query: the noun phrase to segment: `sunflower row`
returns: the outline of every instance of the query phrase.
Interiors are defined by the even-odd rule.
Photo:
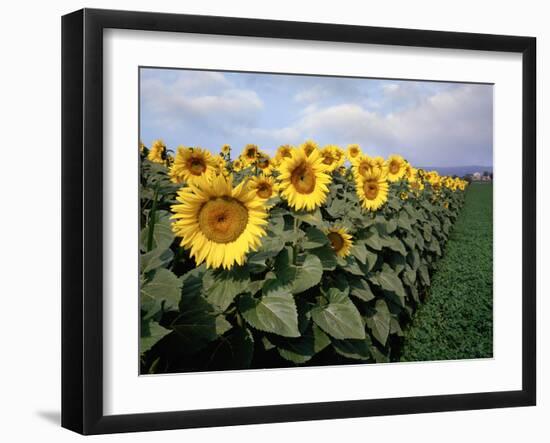
[[[198,147],[178,147],[173,156],[162,141],[156,140],[148,151],[141,143],[140,152],[151,162],[166,165],[171,182],[182,186],[177,193],[177,204],[172,205],[173,223],[172,228],[176,236],[181,238],[180,246],[189,250],[197,265],[205,262],[208,268],[230,268],[244,263],[249,252],[258,250],[266,233],[269,209],[281,198],[291,210],[312,212],[325,204],[332,183],[338,178],[350,183],[354,189],[360,206],[365,213],[372,213],[380,210],[388,200],[389,189],[392,184],[400,185],[402,200],[420,196],[428,186],[435,200],[444,188],[452,192],[464,190],[468,183],[460,178],[441,176],[435,171],[426,171],[415,168],[398,154],[385,158],[365,155],[357,144],[348,146],[346,151],[334,144],[321,148],[314,142],[308,141],[297,147],[286,145],[279,147],[273,158],[253,144],[247,145],[236,159],[231,159],[231,147],[225,144],[218,155]],[[346,228],[335,226],[327,228],[325,233],[338,256],[347,257],[353,243],[352,237]],[[449,203],[443,200],[443,207]]]

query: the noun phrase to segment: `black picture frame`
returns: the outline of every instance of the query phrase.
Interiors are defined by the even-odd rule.
[[[536,38],[526,37],[402,29],[207,16],[83,9],[64,16],[62,20],[62,426],[83,434],[94,434],[341,418],[524,406],[536,405]],[[522,54],[523,77],[522,118],[523,251],[522,265],[522,390],[510,391],[329,402],[117,415],[103,415],[103,302],[102,298],[103,234],[103,145],[103,31],[109,28],[308,40],[508,52]]]

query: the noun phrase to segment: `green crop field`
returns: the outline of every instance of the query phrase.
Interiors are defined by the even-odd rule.
[[[401,361],[419,361],[492,357],[493,342],[492,301],[492,285],[493,263],[492,259],[493,237],[492,203],[493,189],[492,184],[474,183],[468,188],[464,207],[457,220],[445,249],[444,256],[434,272],[429,298],[417,313],[410,327],[406,331]]]

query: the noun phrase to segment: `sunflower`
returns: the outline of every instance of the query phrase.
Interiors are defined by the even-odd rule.
[[[226,144],[224,144],[221,149],[221,153],[225,156],[229,155],[231,151],[231,149],[230,145]]]
[[[346,155],[345,151],[338,146],[336,145],[332,145],[333,154],[335,158],[337,163],[336,168],[338,168],[341,166],[343,166],[346,160]]]
[[[141,140],[139,143],[139,150],[140,154],[144,154],[145,148],[145,146]]]
[[[277,195],[278,191],[278,186],[273,178],[269,176],[263,175],[254,177],[250,180],[248,185],[250,189],[255,191],[257,196],[262,199],[268,199]]]
[[[401,200],[404,201],[408,199],[408,193],[404,191],[399,194]]]
[[[450,208],[449,207],[449,203],[450,202],[446,201],[443,203],[443,207],[446,209]]]
[[[330,242],[331,246],[335,252],[337,256],[341,257],[345,257],[349,255],[353,246],[352,237],[345,228],[339,228],[333,227],[328,229],[327,236]]]
[[[357,144],[352,144],[348,146],[347,151],[347,157],[350,162],[352,162],[356,159],[362,155],[362,153],[359,145]]]
[[[242,160],[244,161],[246,165],[248,165],[253,164],[256,160],[259,150],[258,146],[253,144],[249,144],[245,146],[241,155]]]
[[[340,158],[337,147],[333,145],[326,145],[320,152],[323,164],[326,165],[328,171],[332,172],[340,166]]]
[[[180,146],[177,150],[176,156],[173,164],[170,169],[169,174],[172,182],[177,183],[181,183],[186,182],[190,183],[202,176],[211,177],[219,170],[219,161],[206,150],[199,148],[184,147]]]
[[[294,148],[290,145],[283,145],[278,148],[274,159],[274,163],[278,165],[279,164],[286,158],[290,158],[292,154],[292,152]]]
[[[431,171],[427,173],[426,172],[425,178],[430,184],[432,188],[435,192],[439,192],[441,190],[442,184],[442,179],[437,172],[438,171]]]
[[[260,238],[265,235],[264,227],[267,223],[267,213],[263,199],[258,198],[255,192],[248,189],[243,182],[234,188],[231,176],[227,178],[222,175],[218,175],[209,180],[202,176],[188,186],[179,190],[176,198],[179,203],[172,206],[173,220],[172,228],[176,236],[182,238],[180,245],[189,250],[197,265],[205,261],[208,268],[231,268],[234,264],[243,265],[248,252],[257,250],[260,245]]]
[[[377,172],[383,175],[387,175],[387,168],[385,160],[381,156],[374,157],[370,157],[366,155],[361,155],[355,159],[353,163],[353,172],[356,179],[360,176],[363,176],[370,172]]]
[[[152,145],[147,156],[148,160],[155,163],[164,163],[166,156],[166,146],[162,140],[155,140]]]
[[[216,174],[227,174],[227,167],[226,169],[227,164],[225,159],[222,154],[218,155],[212,157],[214,158],[216,165],[215,170]]]
[[[281,194],[294,209],[311,211],[325,202],[331,177],[327,173],[327,166],[323,163],[323,159],[317,150],[312,151],[308,156],[304,147],[293,151],[291,158],[286,158],[279,167],[279,175]]]
[[[245,166],[244,167],[244,163],[240,157],[239,158],[234,160],[232,166],[233,166],[233,170],[237,172],[241,171]]]
[[[433,185],[435,183],[439,182],[440,178],[438,172],[436,171],[429,171],[424,174],[424,179],[428,182]]]
[[[403,177],[405,173],[405,167],[406,163],[402,156],[396,155],[390,155],[387,162],[388,172],[388,179],[391,183],[397,181]]]
[[[318,144],[311,140],[307,140],[307,141],[303,143],[300,147],[301,148],[303,148],[307,156],[308,156],[313,152],[318,150],[319,149]]]
[[[451,177],[446,176],[443,180],[443,185],[447,188],[453,191],[457,190],[456,189],[457,182]]]
[[[417,173],[417,169],[413,167],[410,163],[406,162],[405,163],[405,168],[404,177],[410,182],[416,179]]]
[[[409,186],[410,190],[414,192],[417,195],[422,191],[424,190],[424,184],[420,178],[417,178],[417,179],[410,181],[409,182]]]
[[[371,159],[366,155],[361,155],[352,160],[352,170],[356,178],[364,175],[371,170]]]
[[[356,180],[356,191],[363,208],[373,211],[377,210],[388,200],[388,184],[386,176],[381,170],[376,169],[366,173],[364,176],[359,176]]]
[[[269,155],[264,152],[259,151],[256,163],[255,162],[256,166],[262,174],[266,175],[270,175],[271,174],[274,167],[274,163],[273,161],[269,156]]]

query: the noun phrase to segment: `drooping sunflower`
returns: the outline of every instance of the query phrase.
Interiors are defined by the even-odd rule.
[[[241,157],[243,161],[247,165],[253,164],[256,160],[259,152],[259,149],[257,145],[251,144],[247,144],[249,145],[246,145],[242,152]]]
[[[359,145],[357,144],[350,144],[347,149],[347,157],[350,162],[352,162],[356,159],[362,155],[362,153]]]
[[[304,209],[308,211],[313,210],[324,203],[326,199],[331,178],[327,171],[327,166],[323,163],[323,159],[320,155],[318,150],[312,151],[308,156],[305,149],[302,147],[293,151],[291,157],[284,159],[279,168],[280,175],[279,175],[281,194],[288,202],[290,206],[297,210]]]
[[[234,188],[231,177],[219,175],[209,180],[203,177],[199,178],[188,186],[179,190],[176,198],[179,203],[172,206],[173,220],[172,228],[176,236],[182,238],[180,245],[188,250],[198,266],[205,261],[208,268],[231,268],[234,264],[243,265],[248,252],[256,250],[261,244],[260,240],[265,234],[264,227],[267,223],[267,213],[264,200],[257,197],[255,191],[248,189],[244,181]]]
[[[255,191],[257,196],[262,199],[268,199],[277,195],[279,188],[273,177],[264,175],[260,175],[250,179],[248,185],[250,189]]]
[[[363,208],[372,211],[378,210],[388,199],[388,183],[386,175],[381,170],[376,169],[368,172],[364,175],[357,178],[355,183],[356,187],[356,191]]]
[[[352,236],[348,232],[346,228],[339,228],[333,227],[328,229],[327,236],[330,242],[331,246],[335,252],[337,256],[341,257],[345,257],[349,255],[351,251],[353,245]]]
[[[388,173],[388,179],[391,183],[397,181],[403,177],[405,173],[405,167],[406,163],[402,156],[396,155],[390,155],[387,161]]]
[[[212,156],[209,151],[201,148],[193,148],[180,146],[177,150],[174,162],[169,171],[171,181],[175,183],[181,183],[185,182],[190,183],[203,176],[210,178],[219,170],[219,160]]]
[[[319,150],[319,147],[317,143],[311,140],[306,140],[301,146],[300,144],[300,148],[303,148],[307,156],[308,156],[315,151]]]
[[[159,139],[160,140],[155,140],[152,144],[147,157],[151,162],[158,163],[164,163],[166,159],[166,146],[163,141]]]

